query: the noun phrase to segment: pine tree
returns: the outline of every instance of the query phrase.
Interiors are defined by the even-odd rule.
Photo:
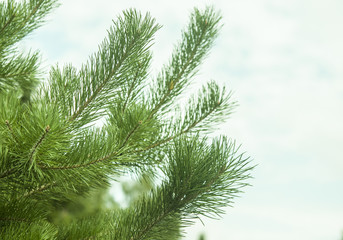
[[[186,90],[199,69],[199,65],[207,55],[219,31],[221,16],[209,6],[205,10],[193,9],[188,27],[182,32],[181,41],[176,45],[170,60],[155,77],[150,77],[151,51],[155,33],[160,27],[149,14],[144,15],[133,9],[123,12],[108,31],[108,35],[97,50],[79,70],[70,64],[63,67],[56,66],[51,68],[49,76],[43,81],[38,52],[23,53],[18,48],[18,43],[35,29],[41,25],[46,15],[57,6],[56,0],[29,0],[20,2],[9,0],[0,3],[0,226],[0,239],[178,239],[183,235],[184,229],[200,216],[215,217],[222,215],[224,207],[231,205],[233,199],[247,183],[251,168],[249,158],[242,154],[234,141],[224,136],[210,139],[205,136],[230,115],[236,104],[231,98],[231,93],[213,81],[206,84],[190,97],[187,104],[180,104],[180,96],[187,97]],[[85,214],[77,214],[78,210],[85,212],[79,199],[100,205],[106,202],[103,197],[112,180],[118,180],[122,174],[130,174],[150,181],[149,190],[142,193],[126,208],[113,204],[109,207],[97,207]],[[68,209],[75,212],[72,218],[58,218]],[[93,124],[102,122],[101,128]]]

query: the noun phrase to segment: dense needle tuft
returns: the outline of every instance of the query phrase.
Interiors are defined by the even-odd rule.
[[[34,0],[18,1],[9,0],[0,2],[0,239],[99,239],[140,240],[146,239],[175,240],[183,236],[185,228],[201,217],[218,218],[247,184],[252,169],[249,158],[241,153],[235,141],[223,136],[212,138],[206,137],[231,115],[236,104],[232,99],[231,93],[212,80],[190,95],[185,94],[218,35],[221,25],[221,16],[211,7],[193,10],[188,26],[184,29],[170,59],[156,76],[150,76],[154,35],[160,27],[151,16],[132,9],[125,11],[116,20],[96,52],[78,69],[71,64],[63,66],[52,66],[47,81],[41,81],[38,52],[21,53],[17,48],[17,43],[42,24],[44,18],[57,4],[55,0]],[[121,185],[128,196],[125,207],[115,202],[108,192],[113,181],[119,181],[126,173],[137,178],[139,182],[133,185]],[[185,99],[182,105],[176,103],[175,98]]]

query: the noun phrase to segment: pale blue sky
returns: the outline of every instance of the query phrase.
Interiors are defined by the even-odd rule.
[[[214,79],[226,85],[234,91],[234,98],[240,105],[233,116],[220,129],[219,133],[228,135],[243,144],[242,148],[250,155],[258,166],[253,172],[252,187],[246,188],[246,192],[235,203],[233,208],[228,208],[225,216],[218,221],[204,219],[205,228],[199,223],[187,230],[188,234],[185,239],[197,239],[198,233],[204,231],[208,240],[226,239],[237,240],[338,240],[343,229],[343,46],[343,2],[339,0],[284,0],[190,0],[186,1],[128,0],[123,1],[103,0],[63,0],[60,7],[51,15],[47,24],[40,29],[26,41],[26,48],[41,49],[46,70],[51,64],[72,62],[75,66],[80,66],[92,52],[96,51],[113,19],[123,10],[131,7],[150,12],[164,27],[156,34],[153,73],[167,60],[174,44],[178,41],[180,31],[187,22],[189,13],[194,6],[201,7],[211,4],[222,12],[224,25],[220,35],[210,55],[205,62],[197,78],[199,82]]]

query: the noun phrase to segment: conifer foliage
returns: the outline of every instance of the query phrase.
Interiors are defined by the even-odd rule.
[[[223,208],[230,205],[233,199],[247,183],[251,168],[249,158],[240,152],[234,141],[223,136],[208,140],[205,136],[229,116],[236,104],[232,101],[230,92],[211,81],[190,97],[184,92],[195,77],[201,63],[208,53],[219,31],[221,16],[209,6],[203,10],[194,9],[190,17],[190,22],[182,33],[181,39],[175,47],[169,62],[165,64],[157,76],[150,76],[151,50],[155,33],[160,27],[151,16],[132,9],[125,11],[113,24],[97,52],[90,56],[87,62],[78,70],[71,65],[51,67],[48,79],[43,81],[39,66],[39,52],[21,53],[16,44],[40,25],[44,18],[57,4],[56,0],[33,0],[19,1],[8,0],[0,2],[0,234],[0,239],[117,239],[121,240],[156,239],[180,239],[188,225],[201,216],[216,217],[223,213]],[[57,221],[55,217],[56,213],[81,196],[87,198],[92,191],[108,188],[111,180],[127,173],[152,177],[159,175],[160,179],[154,186],[125,208],[116,207],[99,209],[87,215],[79,215],[67,220]],[[187,104],[177,104],[180,96],[189,97]],[[105,122],[100,128],[94,125],[95,121]]]

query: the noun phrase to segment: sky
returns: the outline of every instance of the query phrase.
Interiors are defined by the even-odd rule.
[[[343,1],[339,0],[259,0],[190,0],[186,1],[128,0],[123,1],[103,0],[60,0],[61,6],[50,15],[47,23],[27,39],[23,47],[41,50],[44,68],[47,72],[51,65],[71,63],[79,67],[91,53],[96,51],[112,22],[123,10],[133,7],[144,12],[150,12],[163,27],[156,35],[155,40],[152,73],[157,73],[160,67],[167,62],[193,7],[203,8],[207,5],[212,5],[222,13],[224,25],[210,54],[202,66],[196,81],[201,82],[213,79],[233,90],[233,98],[240,103],[231,118],[221,125],[217,133],[226,135],[238,141],[257,166],[252,172],[251,187],[247,187],[231,208],[226,208],[226,213],[221,220],[203,219],[204,227],[200,222],[189,228],[185,239],[196,239],[200,232],[204,232],[207,240],[225,239],[234,240],[339,240],[343,230],[343,46],[343,14]]]

